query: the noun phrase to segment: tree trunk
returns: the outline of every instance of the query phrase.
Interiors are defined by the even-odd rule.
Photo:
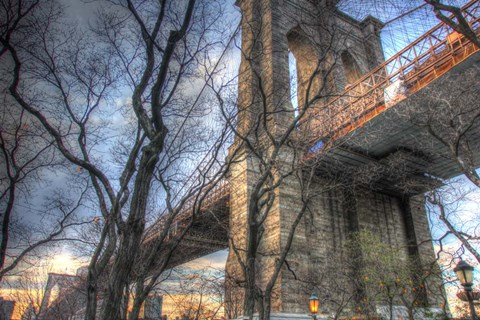
[[[395,319],[393,317],[393,301],[390,297],[389,299],[389,306],[390,320],[391,320]]]
[[[127,320],[129,315],[128,314],[128,309],[130,298],[130,294],[129,287],[128,283],[131,281],[126,281],[128,282],[125,288],[125,290],[122,301],[121,309],[121,313],[122,317],[121,320]]]
[[[270,319],[271,307],[271,291],[266,291],[263,299],[263,303],[262,307],[263,307],[261,320],[268,320]]]
[[[13,210],[13,207],[15,199],[15,189],[16,187],[14,182],[11,182],[10,187],[9,193],[9,197],[6,209],[5,208],[2,224],[2,237],[0,247],[0,271],[4,271],[3,270],[9,238],[9,230],[11,214]],[[3,272],[0,272],[0,283],[3,277]]]
[[[246,279],[245,296],[245,305],[244,307],[245,315],[249,316],[249,319],[253,319],[253,315],[255,311],[256,289],[256,256],[258,247],[256,241],[257,243],[258,226],[254,223],[249,223],[248,238],[247,256],[247,260],[245,274]]]
[[[138,320],[140,315],[141,305],[139,302],[139,300],[135,299],[134,304],[133,303],[132,309],[128,318],[130,320]]]
[[[139,319],[141,307],[144,301],[146,296],[144,293],[145,292],[144,287],[143,281],[141,279],[137,281],[135,292],[136,290],[136,295],[133,301],[133,304],[131,312],[128,318],[130,320],[137,320]]]
[[[135,183],[129,217],[125,224],[120,227],[120,243],[115,261],[112,267],[105,299],[102,318],[104,320],[114,320],[123,319],[121,314],[123,295],[128,283],[137,256],[145,226],[145,215],[149,193],[150,186],[154,171],[158,158],[160,147],[156,145],[154,140],[152,143],[144,148]]]
[[[92,271],[90,267],[88,268],[87,285],[87,296],[86,303],[87,303],[84,320],[95,320],[97,307],[97,278],[93,271]]]

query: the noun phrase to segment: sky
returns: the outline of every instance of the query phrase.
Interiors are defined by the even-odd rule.
[[[400,49],[406,43],[413,40],[414,34],[405,31],[415,30],[420,32],[427,29],[433,25],[430,20],[421,19],[426,13],[422,11],[418,15],[414,14],[414,18],[407,16],[403,18],[387,24],[382,34],[384,41],[384,47],[386,50],[387,57]],[[61,250],[63,251],[51,260],[51,267],[53,272],[65,273],[74,274],[79,263],[73,258],[73,255],[66,250]],[[92,9],[82,2],[77,0],[62,0],[67,6],[67,11],[70,16],[80,24],[86,24],[91,18]],[[185,268],[197,269],[202,268],[207,265],[217,268],[224,268],[228,252],[224,250],[198,259],[185,265]],[[61,180],[57,182],[53,184],[61,184],[63,180],[67,180],[69,176],[60,175],[54,179]],[[230,66],[230,72],[235,72],[238,67],[238,61]],[[384,20],[388,19],[389,15],[383,15]],[[234,7],[231,0],[228,5]],[[231,57],[235,57],[234,52]],[[235,12],[234,8],[231,12]],[[42,205],[38,204],[39,208]]]

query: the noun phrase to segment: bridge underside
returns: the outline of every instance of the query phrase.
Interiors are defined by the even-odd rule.
[[[394,195],[409,194],[417,194],[427,190],[439,182],[437,178],[446,179],[463,174],[450,148],[429,133],[425,121],[426,117],[435,118],[434,112],[445,112],[445,110],[436,110],[435,101],[429,99],[433,93],[442,93],[449,96],[454,103],[451,108],[452,114],[459,113],[462,109],[466,109],[463,104],[474,101],[480,97],[480,82],[478,73],[480,69],[480,53],[477,53],[426,87],[382,112],[367,121],[359,119],[356,128],[334,143],[333,149],[324,156],[324,169],[322,174],[334,172],[339,173],[364,173],[369,176],[356,175],[356,179],[364,179],[374,190]],[[463,139],[468,140],[472,152],[469,156],[477,168],[480,164],[480,121],[475,121]],[[468,97],[461,97],[465,88],[471,88]],[[477,72],[476,76],[470,78],[465,75],[470,72]],[[439,132],[443,137],[452,138],[445,132]],[[449,119],[448,113],[443,119]]]
[[[174,250],[168,260],[167,269],[173,268],[198,258],[227,248],[228,244],[229,214],[229,194],[224,192],[211,203],[203,208],[183,238]],[[171,245],[175,243],[175,239],[179,236],[190,221],[190,217],[188,209],[186,211],[178,215],[177,219],[171,225],[167,238],[162,242],[160,250],[156,255],[157,258],[155,264],[148,269],[153,271],[161,265],[171,249]],[[156,232],[152,232],[144,242],[144,246],[147,247],[146,253],[150,250],[162,229],[160,228]]]
[[[197,219],[180,243],[178,248],[174,252],[169,264],[170,268],[179,265],[209,254],[215,252],[228,248],[229,208],[229,196],[224,196],[206,210],[202,212],[200,219]]]

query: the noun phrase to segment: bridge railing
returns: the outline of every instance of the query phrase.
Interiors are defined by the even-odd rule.
[[[188,222],[187,220],[192,216],[192,211],[197,198],[196,195],[187,200],[179,211],[169,227],[167,238],[167,240],[181,232]],[[214,188],[210,190],[203,200],[200,211],[208,210],[222,198],[228,196],[230,191],[228,180],[222,179],[216,184]],[[171,213],[164,211],[156,222],[145,231],[145,241],[148,241],[159,235],[162,230],[166,227],[166,223]]]
[[[351,85],[341,94],[326,104],[317,112],[313,115],[312,124],[310,130],[314,133],[313,141],[317,141],[323,138],[348,127],[352,127],[352,123],[369,113],[376,113],[369,115],[368,120],[373,117],[417,91],[454,66],[479,50],[471,42],[444,23],[440,23],[408,46]],[[480,30],[480,0],[475,0],[462,7],[462,12],[473,30],[478,34]]]

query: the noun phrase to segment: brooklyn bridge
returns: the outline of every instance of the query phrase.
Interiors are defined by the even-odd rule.
[[[354,193],[332,191],[340,201],[315,203],[313,222],[320,228],[310,231],[307,223],[297,231],[290,256],[296,272],[305,271],[315,264],[319,274],[326,269],[322,267],[349,232],[365,227],[373,229],[394,246],[416,245],[406,255],[415,255],[425,262],[434,256],[421,194],[428,190],[428,179],[446,179],[462,173],[454,159],[446,156],[450,151],[445,145],[428,137],[425,130],[403,115],[401,110],[426,108],[424,98],[430,92],[446,90],[442,79],[470,86],[464,75],[479,67],[480,55],[476,46],[442,22],[384,62],[379,36],[382,23],[371,16],[359,22],[333,9],[334,22],[348,32],[334,45],[342,57],[336,70],[344,75],[334,78],[330,97],[308,111],[308,115],[298,126],[303,142],[308,141],[302,161],[314,161],[321,153],[320,165],[317,173],[321,180],[323,166],[348,172],[375,167],[377,175]],[[243,49],[249,46],[253,36],[244,30],[255,23],[255,11],[268,10],[263,15],[262,27],[268,30],[260,35],[265,43],[272,39],[272,50],[255,58],[262,66],[273,64],[275,68],[265,71],[275,87],[288,86],[288,60],[284,58],[289,50],[296,56],[299,78],[298,97],[307,90],[301,87],[302,73],[308,75],[315,61],[308,61],[308,56],[316,57],[315,43],[309,42],[307,36],[315,32],[315,21],[320,15],[308,1],[285,1],[283,7],[257,8],[248,1],[238,1],[243,14]],[[230,177],[222,181],[207,195],[203,203],[201,217],[197,218],[171,259],[170,266],[175,266],[216,251],[228,248],[229,230],[233,234],[241,234],[246,222],[245,218],[248,178],[242,171],[255,170],[245,163],[232,167]],[[295,318],[305,314],[305,291],[286,271],[281,278],[281,292],[272,308],[279,318]],[[239,84],[239,104],[251,99],[253,82],[246,75],[253,62],[243,56]],[[289,211],[294,211],[289,199],[295,198],[295,188],[285,187],[279,193],[279,220],[290,221]],[[472,29],[480,31],[480,1],[472,1],[462,9]],[[175,220],[168,232],[172,238],[188,224],[190,210],[188,206]],[[150,229],[146,242],[155,237],[163,227],[161,221]],[[231,249],[226,270],[234,273],[236,262]],[[470,137],[471,141],[480,141],[480,128],[476,127]],[[392,173],[388,166],[398,166],[394,160],[402,159],[402,167]],[[280,230],[271,236],[279,241],[286,231]],[[479,165],[480,155],[478,145],[474,152],[474,159]],[[439,301],[429,297],[429,306],[438,307]],[[239,126],[248,125],[248,120],[239,119]],[[314,249],[309,246],[307,239],[318,244]],[[353,209],[346,207],[345,203],[353,203]],[[305,102],[299,97],[299,107]],[[240,112],[239,117],[250,117]],[[276,228],[283,229],[281,221]]]

